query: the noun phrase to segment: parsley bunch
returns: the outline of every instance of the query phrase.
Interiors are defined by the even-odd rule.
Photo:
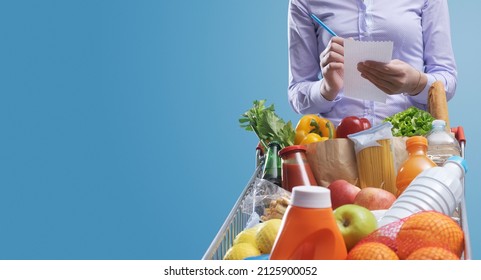
[[[266,100],[255,100],[253,103],[253,107],[246,111],[239,120],[240,126],[248,131],[254,131],[262,144],[267,151],[268,142],[277,141],[282,148],[294,144],[295,130],[290,121],[286,122],[275,113],[274,105],[272,104],[266,108],[265,104]]]

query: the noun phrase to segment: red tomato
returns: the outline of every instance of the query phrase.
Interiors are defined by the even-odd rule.
[[[371,128],[371,124],[368,119],[364,118],[360,118],[355,116],[350,116],[343,118],[339,124],[336,129],[336,132],[337,138],[347,138],[347,135]]]

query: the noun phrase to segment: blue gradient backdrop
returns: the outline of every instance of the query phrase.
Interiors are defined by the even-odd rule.
[[[258,98],[275,104],[277,113],[286,120],[296,122],[299,117],[290,108],[287,101],[287,0],[129,1],[26,1],[3,1],[0,5],[0,259],[200,259],[208,247],[254,170],[254,150],[257,140],[254,134],[242,130],[238,125],[238,117]],[[479,49],[480,1],[450,1],[453,43],[459,69],[458,93],[449,105],[452,125],[463,125],[468,139],[467,158],[470,169],[465,183],[473,258],[481,258],[479,187],[481,164],[479,118]]]

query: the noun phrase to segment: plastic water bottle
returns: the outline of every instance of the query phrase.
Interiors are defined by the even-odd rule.
[[[428,142],[428,148],[427,153],[429,158],[439,166],[440,166],[451,156],[460,156],[461,150],[459,143],[452,134],[446,131],[446,122],[443,120],[434,120],[432,123],[432,128],[430,132],[426,135]]]
[[[432,210],[443,213],[448,216],[452,215],[461,201],[464,194],[463,179],[467,171],[467,166],[465,160],[458,156],[453,156],[446,161],[443,166],[438,166],[427,169],[423,171],[418,175],[385,213],[378,223],[380,227],[418,212],[426,210]]]
[[[331,205],[330,193],[329,189],[318,186],[297,186],[292,189],[292,194],[291,203],[288,207],[283,218],[282,224],[270,255],[270,260],[344,260],[347,256],[347,249],[342,235],[336,222]]]

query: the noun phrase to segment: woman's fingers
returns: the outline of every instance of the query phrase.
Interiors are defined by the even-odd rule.
[[[343,45],[344,43],[344,39],[339,37],[333,37],[324,51],[321,53],[320,58],[320,64],[321,68],[325,68],[326,67],[331,63],[344,63],[344,49]]]
[[[322,55],[321,61],[320,63],[322,68],[326,67],[327,66],[331,63],[344,63],[344,59],[343,55],[333,51],[326,53],[323,57]]]
[[[393,77],[395,77],[402,76],[404,73],[400,70],[402,69],[395,69],[397,68],[389,65],[390,64],[382,63],[378,63],[374,64],[365,62],[363,63],[359,63],[357,66],[358,71],[362,73],[369,73],[373,75],[377,76],[383,79],[389,79]]]
[[[323,52],[321,52],[321,57],[327,56],[331,52],[339,54],[343,57],[344,55],[344,39],[343,39],[339,37],[333,37],[330,41],[326,48],[325,48]]]
[[[336,97],[340,90],[343,86],[344,66],[344,39],[339,37],[333,37],[324,51],[320,55],[320,65],[323,78],[321,86],[321,94],[328,100],[332,100]]]
[[[357,65],[357,69],[361,72],[362,76],[369,80],[378,87],[383,89],[384,92],[391,94],[406,92],[413,87],[412,85],[411,68],[414,72],[418,72],[407,64],[398,60],[394,60],[388,63],[384,63],[371,61],[362,62]]]
[[[338,63],[334,62],[327,65],[327,66],[322,69],[322,73],[323,77],[329,79],[329,80],[333,79],[337,77],[343,78],[344,74],[343,69],[344,71],[344,64],[342,63]]]
[[[361,78],[362,77],[368,80],[378,88],[382,90],[384,92],[388,94],[392,94],[396,93],[397,86],[390,81],[381,79],[377,76],[367,72],[361,74]]]
[[[342,46],[344,45],[344,38],[336,36],[331,38],[331,42],[338,44]]]

